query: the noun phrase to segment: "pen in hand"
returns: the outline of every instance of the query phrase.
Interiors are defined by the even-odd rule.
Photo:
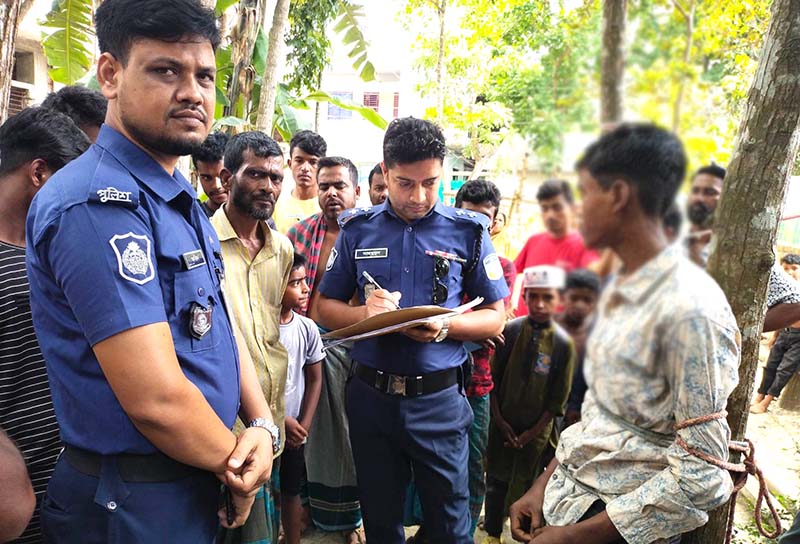
[[[384,290],[376,280],[365,270],[362,272],[362,276],[370,283],[374,285],[376,289]],[[398,303],[393,301],[393,298],[392,300],[397,309],[401,309]]]

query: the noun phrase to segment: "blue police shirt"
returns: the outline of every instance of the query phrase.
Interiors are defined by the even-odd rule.
[[[222,302],[220,245],[214,230],[197,203],[194,189],[176,169],[174,178],[140,148],[107,125],[102,126],[95,146],[56,173],[34,197],[27,219],[27,268],[30,281],[32,316],[47,368],[55,410],[64,443],[102,454],[152,453],[158,450],[133,425],[111,389],[92,350],[92,346],[122,331],[157,322],[169,322],[178,361],[186,377],[198,388],[225,425],[232,428],[239,408],[239,368],[235,340]]]
[[[439,281],[447,286],[447,299],[441,306],[452,308],[460,305],[466,293],[470,299],[480,296],[484,298],[483,304],[493,303],[509,295],[498,258],[492,246],[487,229],[489,220],[484,215],[448,207],[438,201],[427,215],[409,224],[396,215],[388,200],[372,208],[360,208],[346,211],[340,217],[341,230],[319,289],[325,296],[347,302],[356,290],[363,304],[366,298],[365,289],[369,282],[362,275],[366,270],[383,289],[402,292],[401,307],[433,304],[435,253],[449,255],[449,273]],[[404,375],[423,374],[454,367],[464,362],[467,354],[462,342],[448,339],[440,343],[419,343],[401,334],[391,334],[354,343],[351,355],[358,362],[388,372]]]

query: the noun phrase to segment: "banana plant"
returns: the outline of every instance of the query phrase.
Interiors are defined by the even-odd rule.
[[[93,0],[55,0],[51,10],[40,24],[51,31],[42,42],[49,68],[49,75],[53,81],[67,85],[76,83],[87,74],[94,62],[95,36],[92,20],[93,10]]]
[[[359,19],[364,17],[363,6],[347,1],[341,1],[338,8],[337,21],[334,27],[334,31],[342,36],[342,43],[346,46],[351,46],[347,56],[352,60],[352,65],[363,81],[371,81],[375,79],[375,70],[373,65],[368,59],[368,44],[359,26]]]

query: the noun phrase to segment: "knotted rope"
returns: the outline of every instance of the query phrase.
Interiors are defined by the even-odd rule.
[[[732,537],[735,509],[735,504],[738,493],[746,483],[748,475],[753,475],[758,479],[759,489],[755,507],[755,520],[757,528],[760,534],[769,539],[775,539],[782,531],[780,519],[772,502],[765,479],[761,470],[757,466],[754,458],[755,454],[755,448],[752,442],[748,439],[743,442],[729,442],[729,450],[741,453],[745,456],[743,463],[732,463],[724,461],[688,445],[680,436],[676,436],[675,443],[692,455],[704,461],[730,472],[734,485],[729,504],[729,512],[726,539],[726,544],[730,544]],[[727,411],[720,412],[686,420],[675,425],[676,431],[711,421],[727,418]],[[771,533],[764,529],[762,522],[761,507],[764,499],[775,523],[775,530]]]

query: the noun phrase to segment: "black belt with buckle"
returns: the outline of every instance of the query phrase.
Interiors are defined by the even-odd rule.
[[[409,376],[397,375],[384,372],[355,362],[356,366],[355,375],[368,385],[386,394],[399,396],[414,397],[437,392],[447,388],[458,383],[458,367],[452,368],[423,375]]]
[[[65,445],[64,452],[65,459],[78,471],[89,476],[100,477],[104,457],[114,457],[120,478],[125,482],[138,483],[151,483],[173,481],[195,475],[208,473],[199,469],[179,462],[161,453],[147,454],[119,454],[111,456],[102,455],[69,445]]]

